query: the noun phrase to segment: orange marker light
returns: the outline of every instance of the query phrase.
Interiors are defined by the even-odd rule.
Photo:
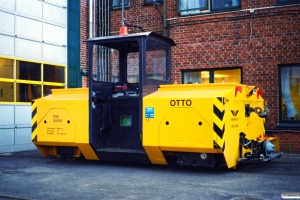
[[[240,86],[236,86],[235,89],[235,97],[236,97],[238,90],[241,94],[242,90],[242,87]]]
[[[122,26],[121,25],[119,34],[122,35],[127,35],[128,33],[128,27],[124,26]]]

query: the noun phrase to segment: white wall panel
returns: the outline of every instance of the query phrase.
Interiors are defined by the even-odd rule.
[[[0,129],[1,130],[0,133],[0,147],[3,146],[10,146],[14,145],[14,129],[8,129],[4,128],[6,129]]]
[[[24,59],[48,62],[62,64],[66,64],[67,42],[66,33],[67,35],[67,8],[67,0],[0,0],[0,56],[10,56],[19,59]],[[36,148],[31,141],[31,105],[0,105],[0,153],[5,152],[10,152],[28,150]]]
[[[16,41],[16,56],[19,57],[29,59],[37,60],[41,60],[43,58],[41,57],[42,51],[42,44],[38,42],[31,41],[23,39],[16,38],[15,43]]]
[[[8,10],[14,11],[15,9],[15,2],[12,0],[0,0],[0,8],[2,8]]]
[[[34,144],[32,143],[27,144],[15,145],[13,151],[16,152],[21,151],[36,150],[36,148]]]
[[[56,23],[57,23],[64,26],[66,23],[66,9],[65,9],[61,7],[54,6],[46,3],[44,3],[43,8],[43,19],[49,21]],[[53,14],[54,13],[56,14]]]
[[[44,23],[43,30],[43,40],[46,41],[51,41],[60,44],[62,44],[66,45],[66,28],[59,27],[54,25]]]
[[[12,14],[7,13],[3,12],[0,11],[0,32],[11,34],[14,34],[14,15]]]
[[[14,105],[0,105],[0,126],[3,126],[14,125]]]
[[[39,18],[42,18],[42,1],[32,0],[16,0],[16,12],[31,16]]]
[[[18,125],[26,125],[31,124],[31,105],[16,105],[15,108],[15,124]]]
[[[14,37],[4,35],[0,35],[0,55],[13,56],[14,56],[14,46],[15,40],[14,42]]]
[[[60,5],[65,6],[66,6],[66,0],[45,0],[43,1],[47,2]]]
[[[55,46],[53,45],[44,44],[43,47],[43,59],[46,61],[55,62],[63,64],[66,64],[66,47]]]
[[[29,144],[33,143],[31,141],[31,127],[29,128],[17,128],[16,130],[15,139],[15,143],[16,145],[25,144]]]
[[[15,34],[18,36],[24,36],[27,38],[38,39],[36,40],[42,41],[42,22],[41,22],[27,18],[16,16],[16,29]]]

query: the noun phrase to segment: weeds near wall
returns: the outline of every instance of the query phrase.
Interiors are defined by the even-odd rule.
[[[291,144],[289,143],[287,147],[287,153],[292,153]]]

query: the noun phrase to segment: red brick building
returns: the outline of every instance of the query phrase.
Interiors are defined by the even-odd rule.
[[[239,82],[243,84],[257,86],[263,90],[263,97],[268,103],[270,115],[267,119],[266,126],[267,134],[280,136],[281,150],[285,152],[300,152],[300,36],[300,0],[294,0],[171,0],[164,2],[160,0],[125,0],[125,18],[129,28],[129,33],[142,32],[141,27],[145,31],[153,31],[167,36],[173,39],[177,45],[172,48],[172,82],[182,83],[229,82]],[[93,26],[93,37],[113,35],[118,35],[121,24],[121,0],[93,1],[83,0],[81,4],[81,40],[87,39],[90,33],[89,24]],[[81,66],[86,67],[87,63],[86,47],[84,42],[81,46]],[[89,2],[93,2],[93,15],[89,22]],[[83,87],[87,87],[87,77],[83,76]]]

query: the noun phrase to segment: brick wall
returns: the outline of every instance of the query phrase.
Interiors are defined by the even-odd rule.
[[[88,39],[89,35],[89,0],[81,0],[81,9],[80,14],[81,12],[80,21],[80,49],[80,65],[85,69],[89,68],[88,67],[88,54],[87,47],[86,43],[83,43],[84,40]],[[88,78],[85,76],[83,76],[82,79],[82,87],[88,87]]]
[[[279,139],[280,146],[280,150],[281,152],[290,153],[300,153],[300,141],[299,132],[293,132],[284,131],[280,132],[274,132],[267,135],[271,135],[271,136],[275,134]]]
[[[88,48],[87,43],[83,42],[85,40],[89,38],[90,37],[90,33],[89,26],[90,26],[89,21],[89,0],[81,0],[81,9],[80,32],[80,42],[81,46],[80,53],[81,51],[80,58],[80,66],[84,69],[88,70]],[[93,0],[93,15],[92,13],[93,22],[92,27],[93,25],[92,36],[93,37],[98,37],[98,29],[99,20],[98,16],[99,6],[99,1],[97,0]],[[82,76],[82,87],[88,87],[88,77],[84,76]]]
[[[167,1],[167,31],[169,35],[176,43],[176,47],[172,47],[172,81],[181,83],[181,71],[188,69],[218,68],[229,67],[242,67],[242,79],[244,84],[251,85],[257,85],[264,91],[263,95],[269,106],[271,114],[267,121],[267,129],[272,130],[276,129],[276,133],[281,139],[282,150],[286,150],[289,146],[294,152],[300,152],[299,145],[300,134],[294,131],[299,131],[299,127],[279,133],[277,125],[279,118],[279,101],[278,64],[287,64],[300,63],[300,5],[293,5],[277,6],[276,0],[241,0],[242,9],[233,11],[181,17],[177,11],[177,0]],[[163,22],[158,10],[163,14],[163,7],[158,5],[156,10],[153,6],[145,6],[143,0],[131,1],[130,8],[126,8],[125,15],[126,23],[141,26],[147,31],[154,31],[159,33],[163,33]],[[121,23],[121,9],[111,11],[111,35],[118,35]],[[129,33],[140,32],[140,29],[129,27]],[[82,64],[86,64],[85,55],[82,54]],[[86,12],[82,11],[82,20],[85,20]],[[88,28],[83,26],[82,34]],[[86,0],[81,3],[87,7]],[[84,51],[85,46],[82,46],[82,51]],[[248,9],[254,9],[253,13]]]
[[[267,122],[267,128],[275,128],[279,118],[279,105],[278,64],[300,63],[300,32],[298,24],[300,24],[299,11],[292,7],[287,8],[267,9],[257,11],[252,15],[247,11],[238,12],[227,14],[219,14],[215,16],[203,16],[181,19],[169,20],[170,30],[170,37],[174,39],[177,45],[173,50],[173,62],[172,75],[173,81],[181,82],[181,70],[190,69],[232,67],[242,67],[243,75],[243,83],[249,85],[258,85],[264,92],[264,97],[268,102],[269,107],[272,114]]]
[[[146,31],[153,31],[158,33],[162,33],[163,22],[161,16],[159,12],[163,13],[163,7],[159,5],[158,5],[156,10],[152,5],[144,5],[144,0],[138,0],[134,1],[131,1],[130,7],[125,9],[125,15],[126,23],[132,25],[136,26],[140,26]],[[119,29],[121,25],[122,21],[121,15],[122,11],[121,9],[116,9],[118,10],[113,10],[111,13],[111,35],[118,35],[119,33]],[[129,33],[139,32],[141,31],[139,28],[135,27],[129,27]]]
[[[222,14],[203,16],[197,16],[188,18],[169,20],[170,32],[170,37],[174,39],[177,45],[173,50],[173,59],[172,77],[173,81],[181,82],[181,70],[188,69],[203,68],[242,67],[243,77],[242,75],[243,83],[249,85],[258,85],[264,92],[263,97],[267,100],[271,114],[267,120],[267,129],[278,129],[277,124],[279,120],[279,98],[278,65],[283,64],[300,63],[300,31],[299,27],[300,19],[300,6],[288,7],[270,8],[255,10],[252,15],[248,10],[244,11]],[[286,131],[284,132],[276,133],[280,139],[281,150],[284,151],[300,152],[299,146],[300,134],[296,132]],[[243,1],[243,9],[254,8],[256,4],[252,1]],[[275,1],[264,1],[263,6],[270,6],[275,5]],[[293,128],[299,130],[300,128]]]

